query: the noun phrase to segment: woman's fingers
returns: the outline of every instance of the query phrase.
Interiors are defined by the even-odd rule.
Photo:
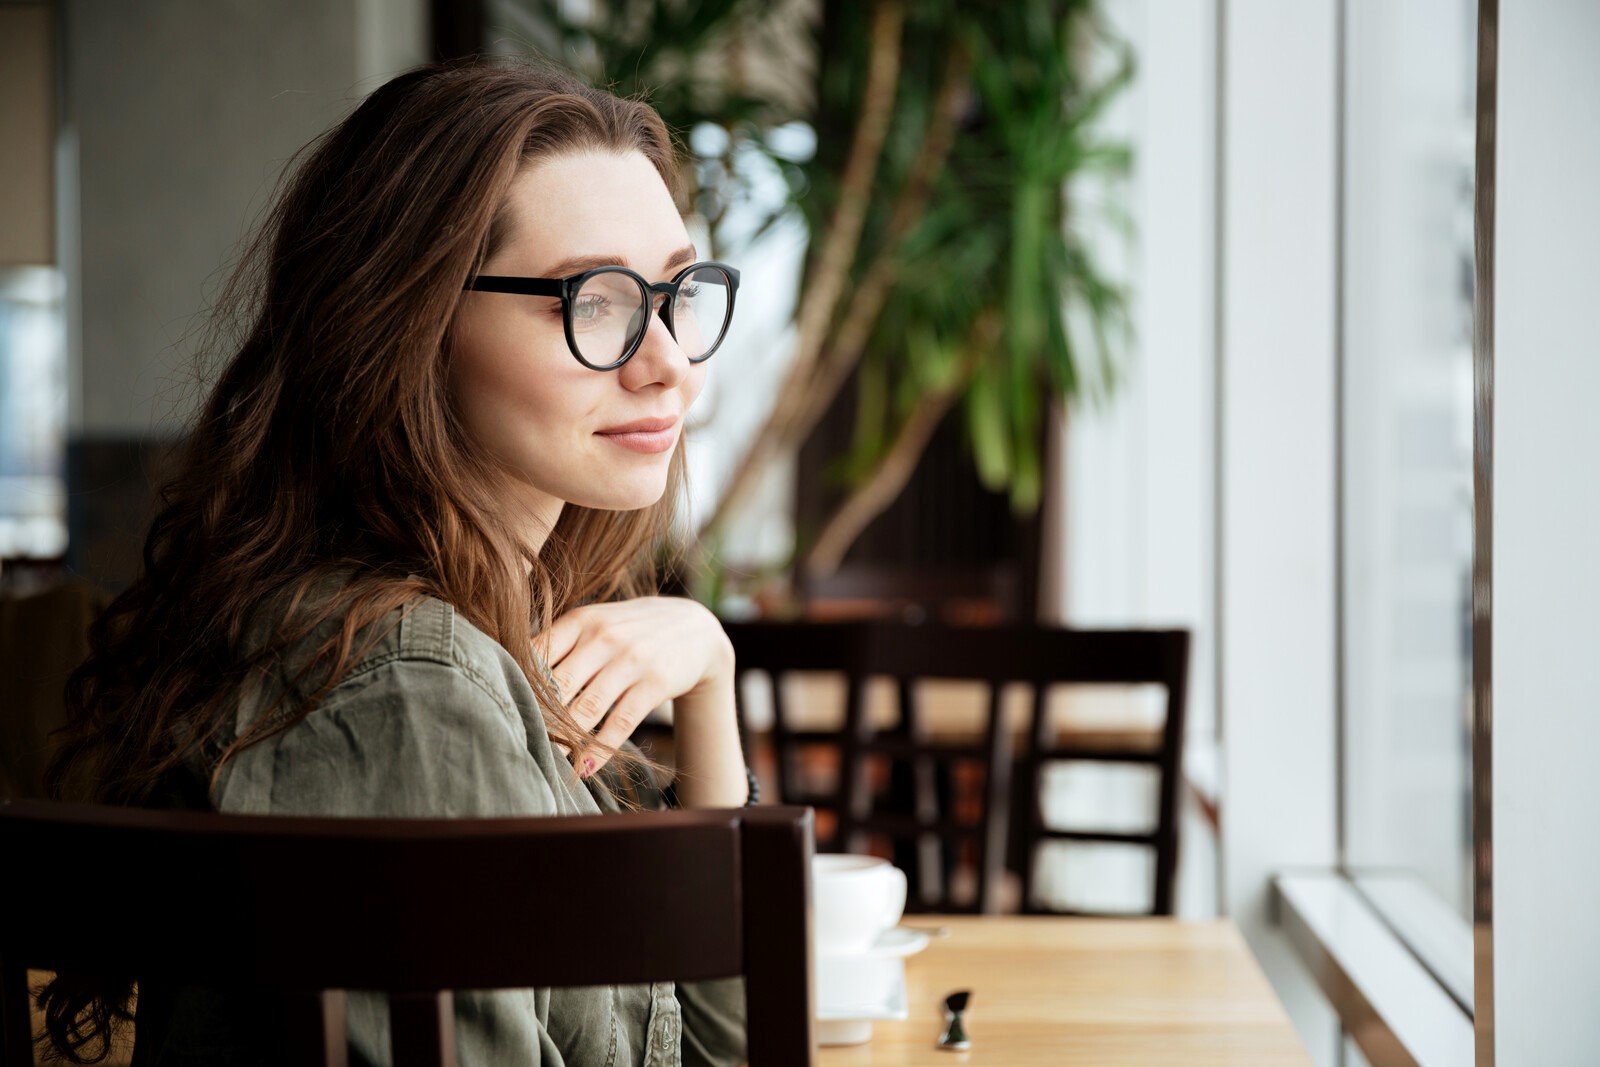
[[[612,665],[617,658],[614,642],[598,636],[591,636],[578,642],[561,658],[549,664],[563,700],[570,707],[586,688],[590,687],[598,675]]]
[[[637,672],[629,669],[628,664],[613,662],[608,664],[595,675],[582,690],[576,693],[567,704],[568,713],[581,728],[591,731],[597,727],[625,692],[640,680]]]
[[[611,754],[630,738],[637,726],[664,698],[655,690],[647,686],[633,686],[615,703],[596,737],[597,744],[580,754],[575,764],[581,777],[587,777],[605,765]]]
[[[575,651],[595,639],[610,640],[610,616],[597,609],[607,605],[588,605],[583,608],[575,608],[549,624],[549,628],[533,635],[533,649],[552,672]]]
[[[597,743],[570,754],[580,774],[591,774],[608,759],[602,749],[619,747],[652,709],[665,700],[697,692],[710,681],[732,676],[732,647],[716,618],[695,602],[676,598],[648,597],[582,606],[553,621],[546,631],[534,638],[535,650],[545,657],[573,722],[579,729],[594,732]]]
[[[553,666],[568,655],[581,637],[587,616],[582,609],[577,609],[554,620],[547,629],[534,636],[532,640],[536,651],[547,665]]]

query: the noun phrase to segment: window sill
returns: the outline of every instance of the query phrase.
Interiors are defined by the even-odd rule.
[[[1282,874],[1273,882],[1273,900],[1279,923],[1372,1067],[1454,1067],[1475,1062],[1473,1021],[1379,917],[1361,893],[1343,876],[1332,871]]]
[[[1471,924],[1448,906],[1420,877],[1405,871],[1376,871],[1352,870],[1349,877],[1356,890],[1461,1008],[1471,1017],[1474,1009],[1474,937]]]

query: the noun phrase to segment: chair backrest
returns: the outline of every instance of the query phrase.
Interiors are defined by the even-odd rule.
[[[753,670],[771,677],[774,718],[771,727],[779,795],[782,803],[808,805],[836,817],[840,812],[843,789],[843,774],[837,784],[816,791],[807,786],[799,762],[807,746],[823,747],[837,754],[842,748],[846,734],[859,717],[865,678],[875,672],[872,623],[863,621],[828,623],[794,622],[723,622],[734,649],[741,706],[741,727],[748,731],[742,704],[745,676]],[[782,677],[795,672],[839,672],[847,679],[844,731],[797,726],[786,702]],[[827,835],[828,844],[838,845],[836,831]]]
[[[60,583],[24,597],[0,591],[0,696],[6,710],[0,717],[0,798],[44,797],[43,774],[51,752],[49,734],[66,722],[63,691],[68,676],[88,652],[88,631],[95,616],[104,608],[108,598],[103,591],[83,581]]]
[[[1021,869],[1024,911],[1044,910],[1030,899],[1034,858],[1039,842],[1059,838],[1147,845],[1157,851],[1153,914],[1170,914],[1177,852],[1177,822],[1189,641],[1188,631],[1094,631],[1034,626],[975,627],[871,621],[842,623],[726,622],[740,675],[759,670],[773,679],[773,735],[781,800],[833,813],[838,829],[825,843],[846,850],[859,849],[863,833],[874,832],[917,846],[911,870],[914,904],[930,910],[994,912],[998,907],[1009,834]],[[1145,764],[1158,768],[1160,779],[1157,825],[1147,834],[1054,830],[1045,826],[1040,799],[1043,767],[1062,758]],[[1157,684],[1166,692],[1165,712],[1155,744],[1098,743],[1088,747],[1072,736],[1053,737],[1046,704],[1049,686],[1072,684]],[[988,708],[981,739],[952,743],[931,734],[916,695],[918,680],[968,680],[987,685]],[[780,678],[798,670],[841,672],[848,680],[842,730],[797,729],[793,709],[787,707]],[[983,766],[982,802],[976,820],[956,820],[936,789],[941,769],[960,762]],[[910,803],[885,811],[875,809],[869,786],[869,758],[883,756],[910,770]],[[977,844],[976,895],[972,901],[954,901],[941,858],[965,841]],[[840,770],[835,787],[817,793],[801,787],[799,757],[807,746],[831,746],[837,751]],[[895,680],[901,713],[893,731],[876,730],[866,710],[865,684],[874,675]],[[1002,690],[1008,683],[1022,683],[1033,689],[1027,741],[1020,754],[1002,715]]]
[[[1022,912],[1043,913],[1057,910],[1039,903],[1032,893],[1034,867],[1043,841],[1062,840],[1144,846],[1155,851],[1150,915],[1173,915],[1179,845],[1178,827],[1186,717],[1190,635],[1188,631],[1105,631],[1041,631],[1033,654],[1067,664],[1053,680],[1059,682],[1106,684],[1153,684],[1161,687],[1166,701],[1156,745],[1076,738],[1069,732],[1059,736],[1052,732],[1042,688],[1035,688],[1028,747],[1019,763],[1021,803],[1012,824],[1023,887]],[[1159,777],[1155,824],[1149,830],[1132,832],[1050,828],[1046,825],[1043,809],[1043,770],[1049,763],[1070,760],[1153,766]]]
[[[11,877],[0,881],[0,995],[7,1065],[30,1063],[26,968],[134,975],[167,981],[245,982],[284,990],[291,1015],[284,1023],[307,1040],[295,1063],[344,1063],[343,989],[387,991],[396,1065],[454,1063],[452,990],[591,985],[746,976],[750,1060],[755,1066],[811,1063],[812,1029],[809,881],[813,818],[807,809],[778,807],[519,819],[308,818],[152,811],[25,802],[0,803],[0,853],[12,858]],[[604,872],[581,881],[586,922],[550,922],[573,908],[575,880],[534,876],[549,871]],[[103,912],[109,894],[125,922],[84,921]]]

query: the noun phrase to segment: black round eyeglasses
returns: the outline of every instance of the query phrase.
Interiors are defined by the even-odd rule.
[[[571,353],[586,367],[602,371],[620,368],[640,347],[648,328],[650,309],[657,314],[693,364],[707,360],[723,341],[730,323],[740,272],[725,264],[710,261],[691,264],[669,282],[651,283],[632,270],[619,266],[601,266],[559,279],[480,275],[466,282],[464,290],[560,298],[565,334]]]

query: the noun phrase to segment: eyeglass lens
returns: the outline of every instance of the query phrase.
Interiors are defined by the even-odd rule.
[[[634,278],[622,272],[604,271],[587,278],[571,302],[572,333],[584,361],[601,366],[616,362],[642,335],[648,325],[648,310],[653,302]],[[670,317],[678,345],[691,360],[704,357],[721,340],[729,315],[731,285],[728,276],[716,267],[702,267],[683,278]]]

